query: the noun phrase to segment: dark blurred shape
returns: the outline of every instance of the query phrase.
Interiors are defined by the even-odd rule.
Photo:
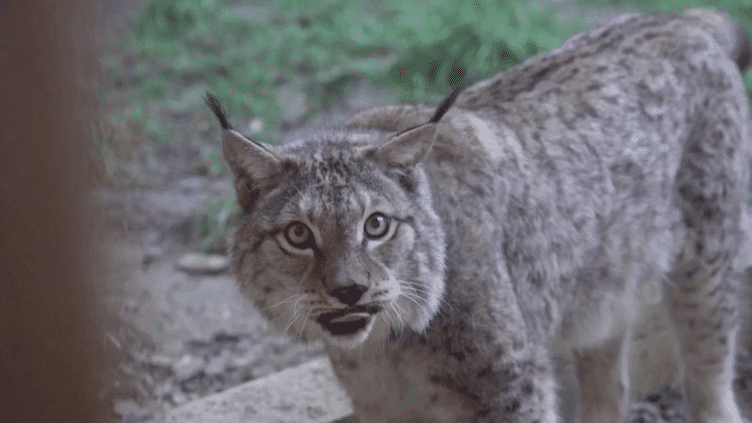
[[[0,96],[3,102],[0,121],[0,422],[102,422],[97,399],[96,369],[99,362],[93,329],[93,299],[87,293],[85,278],[92,277],[84,259],[86,243],[82,235],[81,199],[86,183],[85,126],[90,115],[81,104],[81,72],[90,53],[84,42],[84,31],[96,31],[91,24],[95,17],[84,1],[69,2],[11,0],[2,2],[0,9]]]

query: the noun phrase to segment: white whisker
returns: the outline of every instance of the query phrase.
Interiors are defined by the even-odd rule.
[[[401,286],[405,286],[403,294],[410,290],[410,294],[411,294],[424,301],[424,298],[432,294],[428,289],[420,284],[413,281],[408,281]],[[438,309],[438,313],[444,315],[445,311],[445,308],[451,308],[451,304],[442,295],[438,299],[441,306]]]
[[[394,312],[396,316],[395,316],[398,321],[399,325],[399,334],[398,339],[402,339],[404,335],[404,331],[405,325],[403,320],[401,316],[401,308],[398,304],[394,303],[390,303],[390,307],[387,309]],[[398,306],[399,308],[400,310],[398,310]],[[391,321],[391,317],[390,315],[390,319]]]
[[[307,323],[308,323],[311,312],[313,308],[314,307],[310,306],[309,307],[308,311],[303,321],[301,329],[299,336],[299,338],[303,338],[303,334]]]
[[[264,310],[269,311],[284,304],[292,301],[301,294],[294,294],[270,306],[265,307]]]
[[[289,329],[292,327],[295,321],[295,313],[291,314],[290,319],[286,327],[284,328],[283,333],[288,333]]]
[[[307,295],[298,295],[298,297],[295,301],[291,309],[290,310],[291,314],[290,319],[287,325],[284,330],[286,334],[289,330],[294,324],[296,320],[297,315],[299,314],[298,311],[298,305],[301,300],[307,297],[305,296]]]
[[[388,307],[384,309],[384,314],[386,318],[388,321],[388,326],[391,331],[391,328],[396,326],[398,322],[391,315],[391,313],[393,305],[391,304],[390,303]]]

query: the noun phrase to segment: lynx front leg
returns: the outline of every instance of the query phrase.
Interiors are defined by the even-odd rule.
[[[559,422],[554,374],[547,349],[537,348],[530,359],[505,366],[501,371],[495,374],[494,391],[499,395],[491,401],[490,407],[477,414],[476,422],[545,423],[555,423]]]
[[[626,414],[629,397],[628,378],[628,367],[627,353],[629,338],[626,334],[613,338],[602,345],[594,348],[579,350],[574,353],[577,378],[579,383],[578,423],[616,423],[624,421]]]

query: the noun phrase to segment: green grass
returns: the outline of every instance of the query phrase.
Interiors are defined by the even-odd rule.
[[[436,102],[458,84],[479,79],[521,61],[531,55],[554,47],[576,29],[576,24],[560,24],[552,15],[524,0],[459,2],[448,0],[417,2],[410,0],[376,0],[369,2],[354,2],[347,0],[282,0],[257,3],[225,2],[217,0],[150,0],[137,16],[131,38],[136,57],[135,69],[145,103],[177,97],[184,88],[197,85],[211,91],[222,100],[235,119],[260,119],[264,126],[257,138],[270,142],[277,141],[285,125],[292,123],[280,101],[283,91],[301,93],[307,114],[315,113],[338,97],[346,83],[353,77],[366,77],[395,88],[403,102]],[[132,120],[149,132],[148,138],[159,140],[165,137],[159,125],[151,122],[137,110]],[[185,105],[190,114],[198,115],[202,106],[200,100]]]
[[[200,214],[193,219],[193,227],[190,233],[194,235],[193,244],[202,251],[216,253],[222,253],[226,252],[227,246],[227,241],[231,227],[236,224],[240,215],[240,208],[236,201],[235,192],[227,192],[222,198],[206,202],[202,207]]]

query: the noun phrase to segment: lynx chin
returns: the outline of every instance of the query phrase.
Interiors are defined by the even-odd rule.
[[[560,339],[573,350],[579,386],[578,421],[587,423],[624,421],[628,404],[627,359],[631,328],[645,304],[667,302],[684,357],[687,412],[693,423],[742,423],[732,388],[738,309],[729,268],[741,244],[740,215],[748,191],[748,104],[740,74],[752,57],[750,38],[725,13],[696,8],[676,16],[631,14],[569,39],[561,47],[451,95],[439,106],[391,106],[362,111],[338,129],[314,131],[304,138],[281,146],[260,145],[232,129],[218,100],[208,94],[207,101],[221,123],[223,152],[232,174],[242,215],[233,243],[233,268],[243,293],[279,331],[303,338],[321,340],[361,422],[559,422],[554,376],[549,355],[552,339]]]

